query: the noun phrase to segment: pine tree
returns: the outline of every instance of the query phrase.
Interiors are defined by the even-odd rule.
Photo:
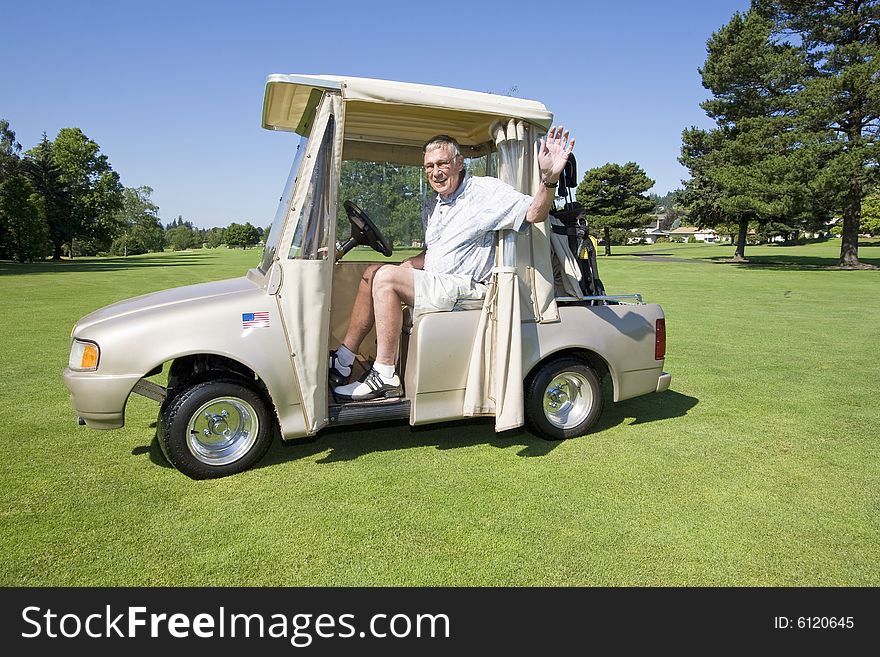
[[[50,239],[53,245],[53,254],[60,258],[61,246],[70,243],[76,233],[71,211],[72,201],[68,188],[63,179],[61,170],[53,158],[53,146],[44,133],[39,144],[27,152],[23,162],[23,168],[35,192],[41,196]]]
[[[773,22],[775,33],[800,44],[810,66],[803,87],[792,95],[792,105],[803,129],[819,133],[826,131],[833,133],[824,156],[820,173],[816,178],[816,187],[826,193],[831,204],[844,217],[839,264],[844,267],[858,267],[858,239],[862,200],[871,190],[878,176],[877,163],[880,158],[880,2],[876,0],[753,0],[756,10]]]
[[[686,182],[682,202],[688,207],[691,217],[701,226],[737,225],[737,236],[734,260],[744,261],[746,240],[750,224],[777,223],[791,233],[801,229],[804,218],[821,212],[821,205],[810,186],[819,166],[821,137],[797,128],[791,106],[791,95],[800,89],[807,69],[802,50],[773,40],[773,22],[754,10],[744,14],[738,13],[707,41],[707,59],[701,71],[703,85],[713,96],[700,105],[717,126],[708,131],[693,127],[683,131],[680,162],[691,171],[691,179]]]
[[[604,234],[605,254],[611,255],[611,229],[627,230],[644,225],[654,205],[654,201],[645,194],[655,184],[635,162],[629,162],[624,165],[610,163],[587,171],[576,191],[576,199],[584,207],[591,228],[602,230]]]

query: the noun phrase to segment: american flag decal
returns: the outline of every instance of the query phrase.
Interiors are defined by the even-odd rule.
[[[270,325],[268,312],[262,311],[264,312],[242,313],[242,328],[246,329],[253,328],[269,328]]]

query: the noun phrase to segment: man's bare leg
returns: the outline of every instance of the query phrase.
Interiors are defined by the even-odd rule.
[[[339,398],[354,400],[396,395],[400,395],[400,380],[396,373],[397,352],[402,324],[402,304],[412,305],[414,298],[414,281],[411,267],[383,266],[374,273],[372,281],[372,304],[377,334],[377,356],[371,373],[359,382],[335,388],[335,392]]]
[[[413,272],[411,268],[385,266],[378,270],[373,279],[373,303],[377,334],[377,364],[395,367],[397,359],[397,354],[402,326],[402,303],[412,307],[414,298],[414,287]]]
[[[343,343],[352,353],[357,353],[362,342],[374,325],[375,319],[372,288],[375,274],[383,265],[375,264],[369,266],[365,269],[360,282],[351,314],[348,328]]]

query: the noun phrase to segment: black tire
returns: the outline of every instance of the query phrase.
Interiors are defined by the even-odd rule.
[[[193,479],[217,478],[241,472],[253,466],[262,458],[270,446],[274,432],[274,418],[264,397],[251,385],[239,379],[226,378],[195,383],[182,389],[163,404],[157,423],[157,436],[160,447],[169,463]]]
[[[561,356],[545,363],[528,379],[525,391],[525,414],[528,428],[541,437],[550,440],[560,440],[583,435],[589,432],[600,416],[603,408],[603,399],[600,380],[596,372],[582,360],[571,356]]]

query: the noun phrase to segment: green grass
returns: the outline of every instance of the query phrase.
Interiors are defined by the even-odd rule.
[[[66,362],[70,328],[81,315],[110,302],[156,289],[240,275],[260,258],[258,251],[203,251],[22,266],[0,263],[3,354],[0,387],[7,411],[0,455],[3,508],[0,517],[0,585],[614,585],[877,586],[880,582],[880,464],[878,449],[880,369],[877,362],[880,272],[824,270],[836,262],[837,242],[797,247],[748,247],[749,266],[721,264],[732,248],[689,244],[615,248],[615,256],[598,260],[608,293],[639,292],[666,310],[669,339],[667,369],[674,375],[670,392],[608,405],[595,433],[553,444],[519,431],[495,435],[488,420],[415,428],[402,424],[329,430],[310,443],[293,446],[274,445],[258,468],[221,480],[194,482],[163,463],[154,439],[157,404],[135,395],[129,402],[126,428],[103,433],[76,426],[60,376]],[[880,246],[864,245],[859,252],[865,261],[880,264]],[[657,261],[633,256],[646,250],[671,254]]]

